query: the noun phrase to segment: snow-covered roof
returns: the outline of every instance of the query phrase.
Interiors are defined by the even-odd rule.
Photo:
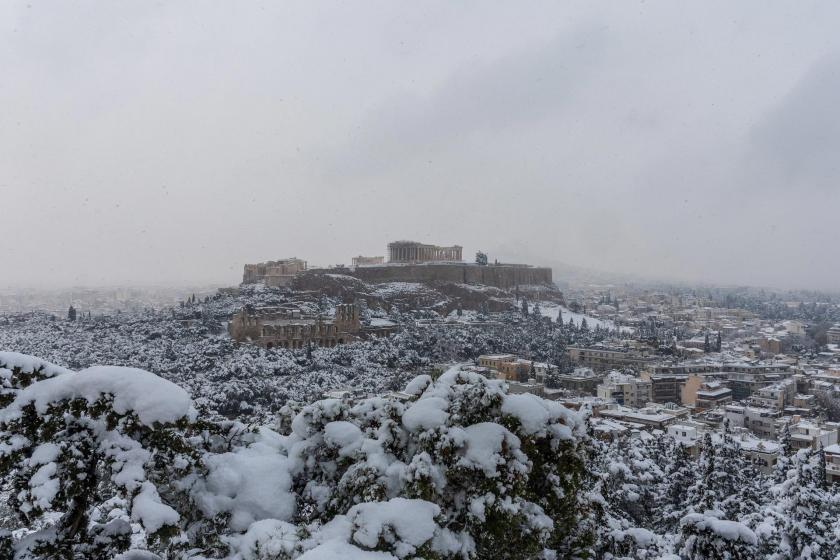
[[[724,395],[732,393],[731,389],[725,388],[720,388],[712,390],[697,390],[697,397],[715,397]]]

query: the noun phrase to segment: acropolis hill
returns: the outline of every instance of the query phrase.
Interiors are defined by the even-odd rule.
[[[272,286],[290,286],[293,279],[298,283],[306,284],[307,277],[328,274],[340,274],[354,277],[369,283],[400,282],[416,282],[420,283],[443,282],[484,285],[507,289],[522,285],[552,285],[552,269],[545,267],[537,267],[525,264],[489,263],[485,257],[476,259],[476,263],[467,263],[462,260],[462,247],[457,245],[445,247],[409,241],[396,241],[388,244],[388,263],[384,262],[384,257],[353,257],[353,266],[342,266],[308,269],[305,261],[296,258],[245,266],[243,284],[262,283]]]

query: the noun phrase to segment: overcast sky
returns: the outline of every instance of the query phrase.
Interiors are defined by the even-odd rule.
[[[838,289],[840,272],[840,4],[833,2],[704,1],[584,2],[228,2],[42,2],[0,2],[0,257],[3,286],[238,283],[243,264],[296,255],[315,264],[348,263],[353,255],[384,255],[387,242],[396,239],[463,245],[468,256],[480,249],[501,260],[559,261],[596,269],[711,282]]]

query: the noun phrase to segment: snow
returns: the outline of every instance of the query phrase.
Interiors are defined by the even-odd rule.
[[[534,434],[544,429],[550,417],[547,407],[543,404],[543,400],[535,395],[528,393],[521,393],[523,394],[507,395],[502,404],[502,412],[515,417],[519,420],[523,430],[528,434]]]
[[[719,519],[714,517],[697,513],[685,515],[681,521],[681,525],[690,524],[702,530],[708,530],[725,539],[733,541],[741,541],[750,544],[757,544],[757,538],[754,532],[745,525],[739,522]]]
[[[252,523],[245,534],[233,536],[229,539],[232,549],[237,550],[242,560],[263,560],[267,558],[292,557],[299,540],[297,527],[289,523],[275,519],[266,519]]]
[[[135,549],[134,550],[130,550],[115,556],[113,560],[161,560],[161,557],[147,550]]]
[[[320,428],[318,424],[322,418],[326,418],[330,419],[335,418],[339,415],[341,408],[343,402],[339,399],[330,398],[317,401],[305,407],[294,418],[291,425],[293,433],[302,439],[306,439],[316,430]]]
[[[350,456],[361,448],[363,436],[361,429],[351,422],[343,421],[335,421],[327,424],[324,429],[324,440],[329,446],[339,447],[339,455],[343,457]]]
[[[244,531],[255,521],[272,518],[287,522],[295,512],[296,502],[291,490],[290,459],[281,454],[271,439],[271,433],[263,433],[257,441],[248,446],[239,448],[234,451],[206,457],[205,463],[209,470],[205,486],[195,491],[195,499],[206,515],[212,516],[225,512],[231,513],[230,525],[235,530]]]
[[[523,431],[527,435],[542,434],[550,423],[555,433],[563,439],[572,439],[572,430],[577,430],[580,434],[585,428],[585,424],[578,414],[566,408],[555,401],[550,401],[529,393],[509,394],[505,396],[502,406],[502,412],[518,418]],[[559,420],[565,425],[561,427],[553,424]]]
[[[71,370],[56,365],[36,357],[16,352],[4,351],[0,351],[0,365],[4,368],[13,369],[17,368],[23,371],[29,372],[39,370],[41,375],[45,377],[52,377],[73,372]]]
[[[56,460],[60,452],[59,446],[53,443],[45,443],[36,447],[29,459],[30,465],[43,465]]]
[[[97,366],[85,369],[77,373],[72,372],[40,381],[21,390],[11,404],[0,412],[0,421],[6,422],[20,416],[22,407],[32,403],[40,413],[45,413],[50,404],[63,400],[82,398],[91,403],[108,394],[113,395],[113,408],[119,414],[136,413],[141,423],[150,426],[156,422],[171,423],[185,417],[194,417],[196,413],[191,400],[186,391],[177,385],[146,371],[134,368]]]
[[[29,481],[32,496],[35,498],[34,504],[43,510],[50,509],[52,503],[59,489],[59,480],[56,478],[52,478],[57,472],[57,464],[53,462],[48,462],[39,468]]]
[[[329,541],[311,550],[298,557],[299,560],[396,560],[397,557],[385,552],[371,551],[366,551],[345,542],[335,541]]]
[[[503,447],[524,458],[519,450],[520,444],[519,438],[500,425],[492,422],[484,422],[469,426],[463,429],[453,427],[450,431],[454,440],[461,439],[465,447],[464,455],[457,464],[471,468],[481,469],[487,477],[492,478],[499,476],[497,467],[508,462],[501,454]]]
[[[643,547],[649,546],[655,542],[657,536],[652,532],[643,528],[633,527],[624,531],[624,533],[634,539],[637,544]]]
[[[448,402],[445,398],[441,397],[423,395],[419,400],[410,405],[403,415],[402,420],[404,426],[410,431],[414,432],[432,429],[445,424],[449,417],[449,413],[447,412]]]
[[[156,488],[151,482],[144,482],[141,487],[141,491],[135,497],[133,501],[132,512],[132,520],[142,524],[147,533],[151,534],[156,532],[166,525],[174,525],[179,521],[180,516],[174,509],[167,505],[162,503]]]
[[[414,549],[432,539],[437,528],[434,518],[440,514],[440,509],[436,504],[418,499],[394,498],[386,502],[369,502],[356,505],[349,510],[347,516],[353,525],[352,540],[366,548],[374,548],[381,538],[394,539],[400,543],[396,548],[399,557],[414,553]]]
[[[405,386],[404,393],[414,396],[420,395],[432,382],[431,376],[427,375],[421,375],[416,377]]]
[[[612,330],[616,328],[614,321],[596,318],[588,315],[574,312],[567,308],[548,301],[538,301],[541,316],[550,318],[552,321],[556,321],[559,312],[562,312],[563,322],[566,323],[571,319],[575,325],[579,327],[584,319],[586,319],[587,325],[590,329],[594,329],[597,325],[603,328]],[[621,326],[622,332],[632,332],[631,327]]]
[[[421,292],[427,290],[426,286],[421,283],[407,282],[390,282],[388,283],[377,284],[375,287],[375,293],[380,296],[392,296],[402,294],[409,294]]]

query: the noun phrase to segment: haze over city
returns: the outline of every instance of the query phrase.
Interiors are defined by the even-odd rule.
[[[183,2],[169,4],[80,2],[64,3],[4,2],[0,8],[4,81],[0,94],[0,188],[5,233],[0,240],[3,261],[5,286],[235,283],[244,263],[295,255],[319,264],[345,263],[356,254],[380,254],[391,239],[462,244],[469,255],[480,249],[499,259],[575,265],[600,270],[695,281],[835,289],[840,263],[832,246],[840,193],[836,157],[840,144],[840,36],[835,32],[840,6],[822,2],[591,3],[263,3]]]

